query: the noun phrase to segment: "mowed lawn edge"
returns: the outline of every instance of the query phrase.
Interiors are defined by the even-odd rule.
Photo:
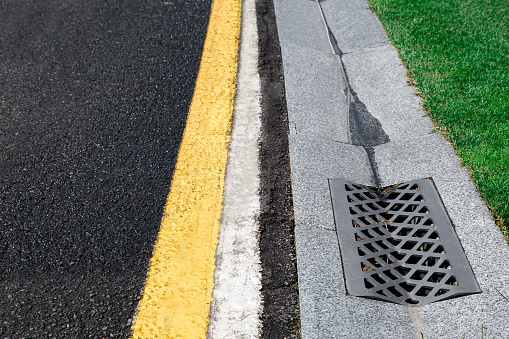
[[[407,69],[410,83],[417,88],[417,93],[422,100],[425,111],[435,122],[436,130],[450,140],[474,180],[479,192],[485,201],[505,236],[509,240],[509,28],[509,3],[505,0],[369,0],[371,10],[376,13],[386,30],[390,40],[398,50],[400,56]]]

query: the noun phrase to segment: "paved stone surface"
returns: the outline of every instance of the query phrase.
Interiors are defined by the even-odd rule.
[[[292,184],[296,227],[303,225],[335,230],[331,201],[328,183],[328,178],[353,178],[352,181],[370,185],[371,177],[366,152],[362,148],[346,144],[299,135],[289,135],[292,172]]]
[[[348,143],[349,139],[349,125],[346,107],[345,83],[342,79],[339,66],[340,61],[338,57],[332,54],[326,28],[316,2],[305,0],[283,0],[273,2],[277,17],[279,37],[281,41],[286,41],[281,46],[284,62],[286,93],[291,134],[302,134]]]
[[[391,44],[344,55],[343,59],[348,77],[354,91],[365,105],[370,113],[379,120],[391,141],[403,140],[425,135],[431,132],[434,126],[430,118],[424,115],[424,111],[420,110],[420,100],[413,93],[416,89],[407,84],[406,71],[395,49]]]
[[[310,49],[303,48],[294,44],[286,46],[283,50],[286,90],[289,119],[293,133],[328,139],[348,143],[349,139],[349,124],[345,91],[346,85],[343,80],[338,66],[340,62],[339,57]]]
[[[394,47],[390,45],[381,25],[364,0],[294,1],[290,7],[291,15],[285,12],[289,5],[287,0],[275,0],[277,23],[280,33],[289,116],[294,125],[289,139],[296,229],[296,239],[303,338],[423,338],[471,338],[479,336],[507,338],[509,331],[502,320],[509,317],[509,303],[499,293],[509,297],[508,273],[509,248],[475,189],[467,171],[462,167],[451,146],[438,134],[430,134],[433,124],[420,108],[420,101],[413,93],[415,89],[407,84],[406,73]],[[376,176],[383,186],[426,177],[433,178],[482,290],[481,294],[463,297],[419,307],[408,307],[347,296],[344,285],[338,242],[334,230],[329,191],[326,183],[328,179],[345,179],[370,186]],[[339,57],[335,56],[331,48],[323,51],[323,39],[329,37],[320,9],[340,49],[349,84],[369,113],[378,120],[391,141],[373,148],[369,156],[364,147],[351,145],[350,128],[347,124],[319,130],[323,121],[348,120],[350,113],[346,100],[343,105],[329,101],[311,105],[319,108],[310,113],[306,102],[326,92],[330,97],[330,82],[335,81],[344,89],[348,86],[341,77]],[[299,31],[292,19],[305,17],[307,30]],[[315,30],[309,29],[310,20],[314,20]],[[344,96],[335,96],[335,100],[342,102]],[[311,34],[313,38],[308,40],[303,34]],[[327,108],[340,109],[331,113]],[[318,114],[325,114],[322,121]],[[338,57],[336,65],[331,61]],[[318,73],[327,70],[327,74]]]
[[[319,229],[310,227],[296,227],[297,253],[299,272],[299,284],[301,312],[307,312],[302,317],[302,337],[319,339],[326,338],[383,338],[406,339],[416,336],[412,324],[409,320],[408,309],[399,305],[347,296],[346,294],[337,236],[335,231]]]
[[[476,220],[482,220],[489,217],[488,211],[475,191],[474,185],[470,180],[469,174],[465,168],[459,166],[459,161],[450,145],[438,133],[423,137],[381,145],[375,148],[377,164],[383,185],[390,185],[410,180],[428,177],[432,177],[454,225],[461,225]]]
[[[302,48],[309,49],[314,49],[326,53],[330,52],[330,45],[327,36],[327,32],[324,25],[316,25],[322,20],[320,12],[316,10],[317,4],[309,0],[280,0],[274,2],[274,8],[277,18],[278,23],[283,23],[278,26],[278,33],[280,41],[287,41]],[[287,48],[286,43],[280,47]]]
[[[387,35],[382,26],[373,12],[369,10],[368,3],[364,0],[328,0],[320,2],[327,24],[334,35],[341,51],[346,54],[384,45],[389,43]]]

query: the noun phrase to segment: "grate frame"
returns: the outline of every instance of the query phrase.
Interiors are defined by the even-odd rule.
[[[369,298],[406,305],[416,306],[481,292],[470,265],[432,179],[426,178],[410,181],[389,187],[377,188],[360,185],[343,179],[330,179],[329,184],[335,221],[345,276],[347,293],[354,296]]]

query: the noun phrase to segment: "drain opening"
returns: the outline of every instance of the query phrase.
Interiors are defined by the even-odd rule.
[[[346,180],[329,180],[335,219],[343,263],[347,290],[350,295],[415,306],[452,298],[481,292],[467,259],[435,187],[431,179],[421,179],[400,184],[393,187],[379,188],[366,187]]]

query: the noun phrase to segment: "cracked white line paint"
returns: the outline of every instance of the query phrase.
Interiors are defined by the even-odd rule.
[[[258,60],[258,42],[255,7],[255,0],[243,0],[240,52],[240,58],[232,133],[232,141],[230,149],[225,186],[225,196],[216,263],[215,284],[211,309],[211,320],[208,332],[208,338],[258,338],[261,330],[260,314],[261,310],[261,278],[258,242],[259,238],[258,224],[259,206],[259,178],[258,141],[260,130],[260,83],[257,66]]]

